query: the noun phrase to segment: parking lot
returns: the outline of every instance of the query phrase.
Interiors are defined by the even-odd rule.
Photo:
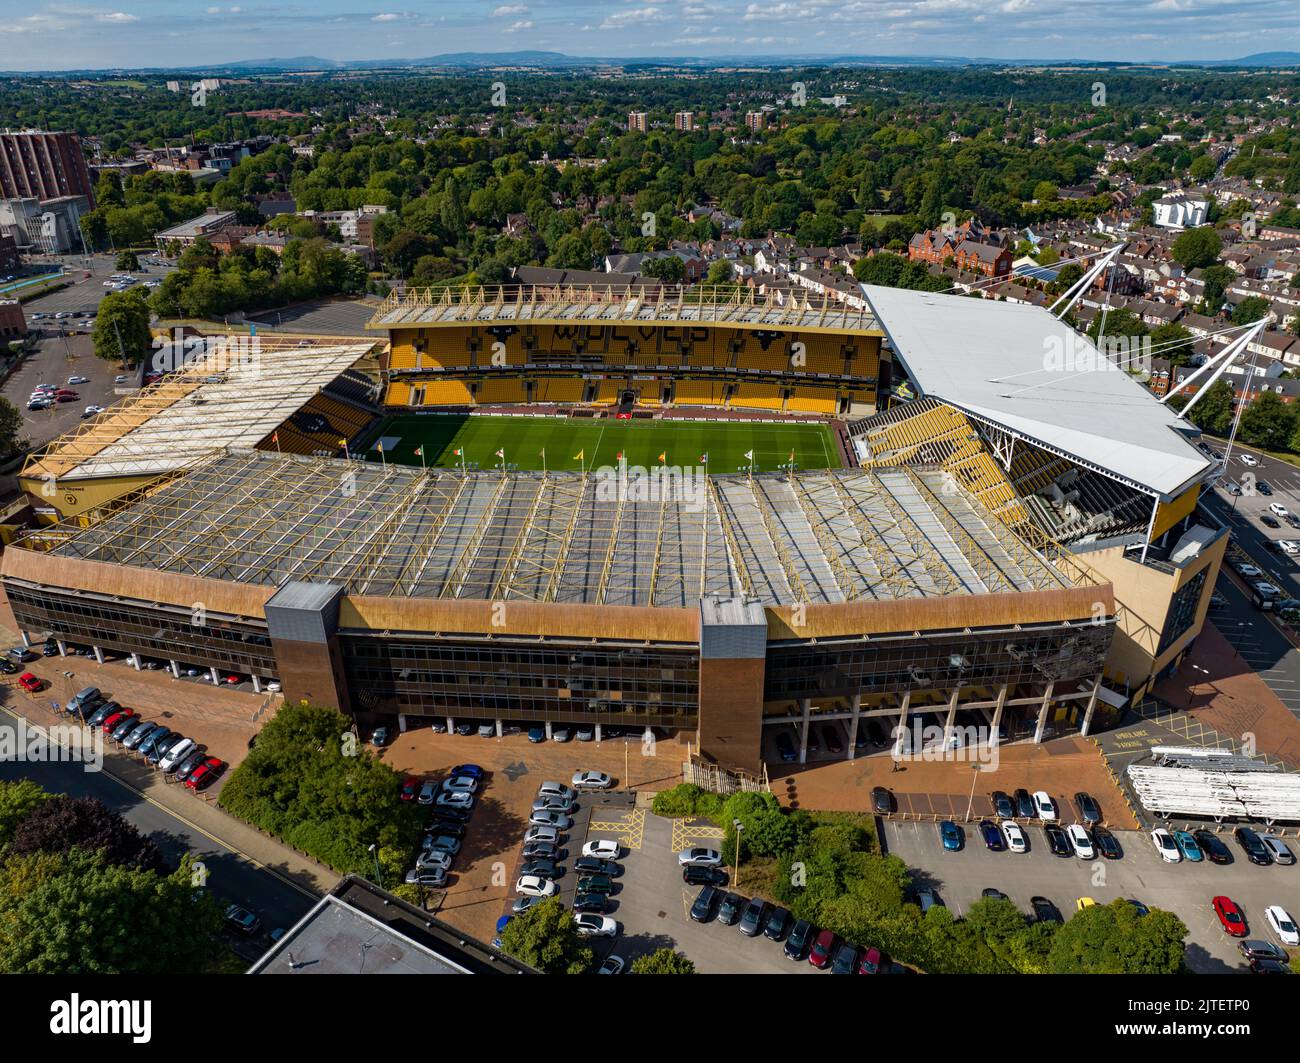
[[[103,284],[115,273],[120,272],[116,267],[116,258],[112,255],[94,255],[87,259],[82,256],[66,256],[60,259],[65,268],[65,279],[71,283],[66,288],[34,299],[23,306],[31,327],[55,329],[60,325],[71,325],[70,319],[32,321],[32,315],[39,313],[50,314],[95,311],[104,297],[111,290]],[[145,261],[142,253],[141,258],[142,269],[134,274],[142,280],[159,280],[174,269],[174,265]],[[89,278],[84,277],[88,269],[91,274]]]
[[[40,341],[37,352],[26,357],[0,388],[0,394],[14,405],[23,416],[23,431],[32,447],[38,447],[78,426],[87,405],[109,406],[118,398],[115,378],[123,372],[115,364],[95,357],[90,335],[75,335],[64,338],[48,337]],[[64,385],[73,376],[88,376],[89,382],[71,386],[79,394],[76,400],[57,404],[47,410],[27,411],[28,400],[38,384]]]
[[[963,915],[987,887],[1004,892],[1026,914],[1033,896],[1049,898],[1067,920],[1075,911],[1078,898],[1089,897],[1102,905],[1118,898],[1131,899],[1178,914],[1188,928],[1187,965],[1199,973],[1222,973],[1246,970],[1235,941],[1223,932],[1211,907],[1212,896],[1228,895],[1242,908],[1249,925],[1249,936],[1276,942],[1263,919],[1266,906],[1281,905],[1294,915],[1300,907],[1300,866],[1255,866],[1248,863],[1233,839],[1224,838],[1234,863],[1220,867],[1207,862],[1167,864],[1156,854],[1149,836],[1141,832],[1114,830],[1123,852],[1122,859],[1089,861],[1051,854],[1041,826],[1028,825],[1029,851],[1022,854],[986,850],[974,825],[966,826],[964,847],[957,853],[942,850],[937,823],[886,822],[882,836],[886,849],[904,860],[912,871],[915,886],[933,888],[955,915]]]

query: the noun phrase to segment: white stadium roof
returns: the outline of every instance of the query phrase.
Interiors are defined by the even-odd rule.
[[[895,357],[924,396],[931,397],[1038,444],[1169,499],[1206,474],[1212,464],[1187,438],[1197,430],[1160,403],[1138,380],[1119,370],[1088,340],[1042,308],[1021,304],[868,285],[862,289],[893,349]]]

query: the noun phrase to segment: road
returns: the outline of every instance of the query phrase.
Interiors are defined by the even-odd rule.
[[[80,763],[0,761],[0,780],[31,779],[50,792],[95,797],[157,843],[169,862],[176,863],[187,852],[195,854],[207,868],[211,891],[223,899],[237,902],[260,913],[267,931],[276,927],[289,928],[313,906],[317,898],[273,872],[259,866],[194,823],[166,809],[140,791],[106,771],[85,771]],[[18,717],[0,708],[0,727],[16,727]]]

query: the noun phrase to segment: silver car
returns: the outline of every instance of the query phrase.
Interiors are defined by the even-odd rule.
[[[555,811],[542,809],[532,811],[528,823],[538,826],[545,826],[552,827],[558,830],[565,830],[572,826],[573,821],[568,815]]]
[[[532,807],[534,811],[552,811],[567,814],[572,813],[575,807],[573,801],[568,798],[541,796],[534,801]]]

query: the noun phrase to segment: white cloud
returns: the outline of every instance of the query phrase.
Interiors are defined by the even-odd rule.
[[[381,22],[389,22],[399,20],[402,16],[396,13],[381,13],[373,16],[372,21]]]
[[[661,20],[664,16],[663,10],[658,7],[651,6],[649,7],[633,9],[608,16],[601,25],[601,29],[622,29],[633,25],[649,23]]]
[[[520,20],[510,25],[504,32],[511,33],[520,32],[532,28],[534,24],[532,20]]]
[[[492,17],[509,17],[529,14],[529,10],[528,6],[523,4],[502,4],[492,11]]]
[[[129,13],[121,12],[106,13],[95,15],[96,21],[122,24],[133,23],[139,21],[138,16]]]

